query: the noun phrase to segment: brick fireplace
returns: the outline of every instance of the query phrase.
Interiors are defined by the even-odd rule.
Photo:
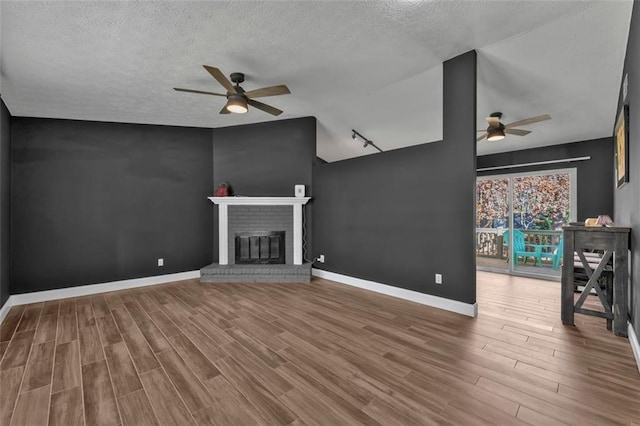
[[[309,201],[310,197],[210,197],[211,202],[218,205],[218,237],[219,261],[201,269],[201,282],[309,282],[311,273],[311,264],[304,262],[302,250],[302,207]],[[272,234],[280,236],[271,238]]]

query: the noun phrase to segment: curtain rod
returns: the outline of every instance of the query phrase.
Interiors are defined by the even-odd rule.
[[[590,160],[592,158],[589,156],[585,156],[583,157],[577,157],[564,159],[543,161],[510,165],[498,166],[492,167],[482,168],[475,170],[478,172],[495,170],[516,168],[532,166],[571,162]]]

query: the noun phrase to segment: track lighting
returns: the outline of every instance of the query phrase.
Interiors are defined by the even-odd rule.
[[[380,152],[385,152],[377,146],[370,140],[364,137],[363,135],[356,131],[352,129],[352,139],[355,140],[359,137],[364,141],[364,143],[363,147],[365,148],[369,145],[373,146],[376,149]]]

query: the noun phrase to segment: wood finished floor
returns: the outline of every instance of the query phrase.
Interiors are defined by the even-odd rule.
[[[559,320],[559,283],[478,272],[479,317],[474,319],[315,278],[310,284],[201,284],[196,280],[36,304],[13,307],[0,328],[0,425],[293,424],[448,424],[640,424],[640,377],[627,339],[616,337],[606,330],[604,319],[576,315],[576,327],[564,327]]]

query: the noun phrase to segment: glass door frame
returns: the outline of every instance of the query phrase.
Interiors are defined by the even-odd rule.
[[[513,199],[514,199],[514,178],[529,176],[538,176],[560,174],[568,174],[570,182],[570,202],[569,221],[574,223],[577,219],[577,168],[565,168],[561,169],[553,169],[523,172],[489,175],[477,176],[476,181],[498,179],[508,179],[507,207],[508,215],[508,230],[513,230],[514,224]],[[512,261],[510,261],[513,248],[513,238],[509,238],[507,268],[503,269],[499,269],[487,267],[477,267],[478,269],[493,272],[505,273],[506,272],[510,275],[537,278],[549,279],[559,281],[559,277],[541,273],[532,273],[520,270],[516,270]]]

